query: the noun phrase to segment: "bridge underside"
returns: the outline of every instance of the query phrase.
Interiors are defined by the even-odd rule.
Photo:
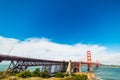
[[[42,70],[43,70],[47,69],[50,73],[51,72],[52,66],[56,66],[54,68],[55,70],[53,71],[58,72],[66,72],[68,65],[68,63],[63,63],[65,62],[61,63],[49,62],[36,62],[22,61],[11,61],[6,72],[7,73],[18,73],[26,70],[28,67],[33,66],[42,66]],[[73,72],[77,73],[75,72],[81,72],[81,65],[83,65],[78,62],[76,63],[77,62],[73,62],[71,67],[72,71]]]
[[[22,72],[20,71],[25,71],[27,68],[28,67],[25,62],[21,61],[11,61],[11,62],[7,70],[7,72],[13,73]]]
[[[58,71],[65,72],[67,67],[67,64],[65,63],[61,63],[47,62],[36,62],[22,61],[11,61],[9,66],[6,72],[7,73],[16,73],[24,71],[29,67],[32,66],[42,66],[43,71],[45,69],[46,69],[50,72],[51,71],[51,67],[54,66],[55,66],[55,70],[56,69],[55,71]]]

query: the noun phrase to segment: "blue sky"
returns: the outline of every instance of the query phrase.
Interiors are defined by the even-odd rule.
[[[63,44],[73,44],[77,43],[94,44],[104,45],[110,47],[111,49],[118,50],[117,48],[120,47],[120,36],[119,38],[120,32],[120,1],[118,0],[0,0],[0,35],[5,37],[16,38],[22,40],[32,37],[45,37],[50,39],[54,42],[55,42]]]

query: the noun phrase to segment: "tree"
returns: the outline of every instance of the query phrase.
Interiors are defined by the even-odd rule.
[[[42,72],[40,72],[40,76],[44,78],[49,78],[50,76],[50,74],[46,69]]]
[[[40,70],[41,69],[37,68],[32,72],[32,76],[36,77],[40,77]]]
[[[21,72],[16,75],[16,76],[20,77],[25,78],[31,77],[31,72],[28,70]]]

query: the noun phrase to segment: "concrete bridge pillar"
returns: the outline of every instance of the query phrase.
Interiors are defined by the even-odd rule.
[[[71,75],[72,66],[70,65],[72,65],[71,60],[70,60],[68,64],[68,66],[66,72],[67,74]]]
[[[79,64],[79,72],[81,72],[81,61]]]

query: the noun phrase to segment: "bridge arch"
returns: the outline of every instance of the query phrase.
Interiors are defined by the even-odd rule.
[[[79,72],[79,68],[80,67],[76,66],[74,67],[73,68],[73,72],[76,72],[74,73]]]

